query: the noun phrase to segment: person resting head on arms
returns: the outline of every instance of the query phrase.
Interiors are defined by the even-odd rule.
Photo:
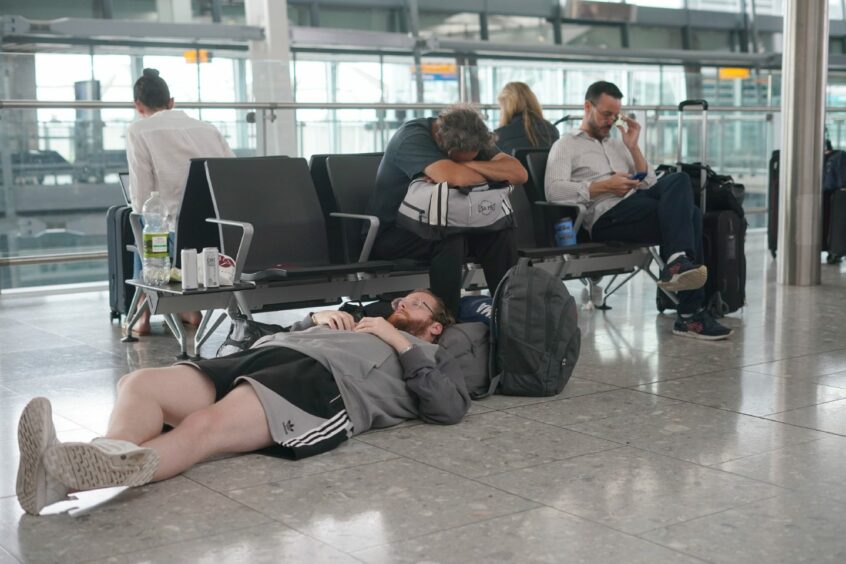
[[[441,300],[427,290],[417,290],[392,302],[393,312],[388,319],[365,317],[356,323],[350,314],[340,311],[315,312],[286,331],[263,337],[247,350],[219,358],[180,362],[170,367],[141,369],[124,376],[118,384],[117,397],[105,436],[88,443],[58,441],[53,424],[51,405],[46,398],[33,398],[21,414],[18,431],[20,459],[17,481],[17,499],[27,513],[38,514],[45,506],[66,499],[68,492],[115,486],[138,486],[176,476],[204,459],[223,453],[243,453],[264,449],[286,458],[297,459],[325,452],[372,428],[388,427],[414,417],[430,423],[455,424],[463,418],[471,403],[461,371],[449,354],[439,354],[438,337],[454,321]],[[163,434],[163,424],[174,428]]]

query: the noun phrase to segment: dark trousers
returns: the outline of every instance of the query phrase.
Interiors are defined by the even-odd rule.
[[[605,213],[594,223],[591,234],[594,241],[622,241],[653,244],[660,244],[662,259],[666,261],[670,255],[683,251],[694,263],[702,264],[704,260],[702,238],[702,212],[694,205],[689,176],[683,173],[672,173],[664,176],[649,189],[638,191],[621,201]],[[701,307],[704,300],[704,287],[696,290],[679,292],[679,313],[693,313]]]
[[[375,241],[371,256],[375,259],[389,260],[402,258],[425,259],[430,260],[429,267],[430,289],[434,294],[443,299],[446,305],[454,315],[458,313],[461,287],[461,268],[467,261],[467,257],[472,255],[482,266],[488,287],[492,293],[506,273],[517,261],[516,239],[514,229],[485,233],[453,235],[438,241],[425,240],[406,230],[391,225],[383,229]]]

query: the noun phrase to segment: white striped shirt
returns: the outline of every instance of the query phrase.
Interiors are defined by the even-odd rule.
[[[604,193],[591,200],[589,189],[593,182],[610,177],[616,172],[636,173],[634,160],[629,150],[620,140],[609,136],[601,141],[592,137],[585,131],[578,129],[563,136],[554,143],[550,151],[545,174],[545,193],[547,200],[551,202],[582,205],[586,208],[583,225],[589,231],[597,219],[624,198],[610,193]],[[656,176],[652,167],[647,164],[647,176],[637,188],[646,189],[656,183]]]

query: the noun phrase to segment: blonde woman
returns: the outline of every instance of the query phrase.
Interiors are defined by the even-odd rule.
[[[499,149],[507,154],[512,154],[513,149],[520,148],[549,148],[559,137],[559,132],[552,124],[544,119],[540,105],[535,95],[526,83],[520,82],[509,82],[504,86],[497,99],[501,110],[500,127],[495,130],[497,137],[496,143]]]

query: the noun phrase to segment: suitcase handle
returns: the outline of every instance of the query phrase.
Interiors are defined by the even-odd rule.
[[[703,99],[689,99],[683,101],[679,103],[678,108],[679,112],[683,112],[686,107],[694,106],[701,107],[703,111],[708,111],[709,105],[707,101]]]

